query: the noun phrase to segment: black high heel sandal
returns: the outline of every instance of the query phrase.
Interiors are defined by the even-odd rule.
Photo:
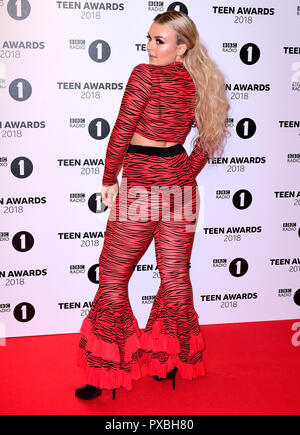
[[[168,379],[172,379],[173,390],[175,390],[175,377],[178,370],[177,366],[176,368],[175,366],[172,370],[166,373],[166,377],[165,378],[161,378],[157,376],[152,376],[156,381],[160,381]]]
[[[93,386],[88,384],[84,385],[84,386],[77,388],[75,392],[75,396],[81,399],[87,400],[91,400],[101,395],[102,391],[102,389]],[[113,400],[115,400],[116,394],[115,389],[112,389],[112,394]]]
[[[100,389],[91,385],[87,384],[83,386],[76,389],[75,394],[75,396],[81,399],[88,400],[94,399],[95,398],[102,394],[102,389]]]

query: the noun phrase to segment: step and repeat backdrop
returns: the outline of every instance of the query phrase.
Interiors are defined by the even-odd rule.
[[[300,188],[299,179],[300,153],[300,39],[300,1],[188,0],[184,2],[136,0],[111,1],[0,0],[0,187],[1,226],[0,231],[0,336],[9,337],[78,332],[98,288],[99,261],[109,210],[102,202],[100,192],[106,149],[129,75],[135,65],[149,62],[146,49],[146,35],[156,14],[169,10],[183,10],[195,21],[202,41],[213,59],[223,71],[231,108],[227,122],[231,132],[223,158],[212,158],[197,178],[201,199],[201,213],[197,228],[190,266],[195,306],[201,324],[230,323],[300,318],[300,268],[299,245]],[[160,281],[153,241],[135,268],[128,285],[131,306],[141,328],[145,327]],[[193,128],[184,145],[189,154],[195,132]]]

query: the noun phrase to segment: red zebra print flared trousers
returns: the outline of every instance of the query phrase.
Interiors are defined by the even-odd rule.
[[[123,172],[119,192],[109,214],[102,251],[99,260],[99,287],[88,315],[83,321],[78,351],[78,364],[84,368],[86,383],[96,387],[109,389],[123,387],[128,390],[133,389],[133,381],[147,374],[162,377],[175,366],[184,380],[206,375],[205,368],[202,358],[204,343],[193,301],[193,293],[189,273],[189,265],[198,217],[200,201],[198,187],[193,175],[187,153],[182,145],[178,144],[168,148],[134,145],[130,144],[123,160]],[[131,307],[128,295],[128,283],[134,268],[153,239],[160,278],[160,286],[154,300],[148,321],[144,330],[140,329]]]

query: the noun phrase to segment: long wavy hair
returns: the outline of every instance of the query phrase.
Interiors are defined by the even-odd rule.
[[[226,120],[230,106],[227,96],[224,84],[224,76],[216,64],[209,56],[206,48],[200,40],[199,34],[195,24],[189,16],[183,12],[173,11],[168,11],[159,14],[154,18],[154,22],[169,27],[175,31],[177,38],[176,44],[187,44],[187,49],[183,56],[183,63],[193,79],[197,93],[197,97],[195,111],[195,123],[199,134],[193,140],[193,144],[199,147],[200,151],[206,151],[210,157],[223,155],[226,140],[230,133],[226,125]]]

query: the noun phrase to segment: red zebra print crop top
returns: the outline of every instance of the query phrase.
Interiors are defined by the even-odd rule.
[[[154,141],[165,141],[176,142],[184,144],[186,137],[190,131],[194,118],[194,113],[196,98],[196,89],[192,78],[182,62],[175,62],[165,65],[138,64],[132,71],[125,88],[118,116],[111,134],[107,147],[102,185],[109,186],[117,183],[117,172],[123,160],[126,151],[134,132]],[[207,162],[208,155],[199,151],[198,147],[194,148],[189,158],[195,178]]]

